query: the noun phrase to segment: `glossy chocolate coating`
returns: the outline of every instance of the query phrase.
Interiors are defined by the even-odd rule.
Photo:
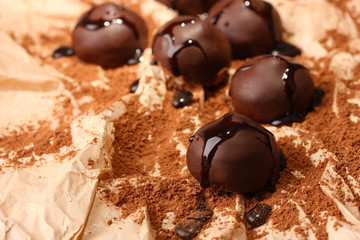
[[[221,31],[209,23],[203,21],[196,17],[186,16],[181,16],[168,22],[159,30],[155,36],[152,49],[155,59],[165,68],[170,71],[173,75],[177,76],[182,75],[185,81],[197,83],[204,85],[215,85],[221,82],[227,76],[226,71],[230,64],[231,60],[231,49],[228,41]]]
[[[295,112],[300,114],[305,115],[311,103],[314,91],[314,84],[311,76],[309,70],[292,59],[284,56],[262,55],[246,61],[243,66],[239,68],[232,78],[230,89],[233,105],[237,113],[243,114],[255,121],[263,123],[271,123],[272,121],[280,119]]]
[[[180,14],[189,15],[194,15],[203,13],[208,11],[213,4],[219,1],[220,0],[156,0],[158,1],[172,9],[177,10]]]
[[[226,191],[242,193],[259,191],[269,182],[273,188],[278,178],[280,167],[280,151],[276,144],[274,136],[267,130],[243,115],[232,113],[228,113],[222,117],[201,127],[190,140],[191,142],[187,151],[187,165],[190,172],[201,184],[202,188],[213,187]]]
[[[121,6],[110,3],[105,3],[93,8],[83,15],[75,27],[73,34],[73,47],[76,55],[84,61],[98,64],[104,67],[114,67],[126,64],[134,64],[138,62],[142,51],[146,46],[147,42],[147,28],[143,19],[134,12]]]
[[[227,36],[231,43],[233,58],[239,58],[241,59],[271,52],[275,47],[277,43],[281,41],[282,37],[281,19],[279,15],[272,5],[262,0],[222,0],[216,4],[210,9],[208,18],[207,20],[216,26]]]

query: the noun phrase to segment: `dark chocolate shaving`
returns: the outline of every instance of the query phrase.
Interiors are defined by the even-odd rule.
[[[283,55],[291,57],[296,57],[294,56],[299,55],[301,54],[301,50],[295,46],[289,43],[283,41],[276,44],[274,51],[273,49],[271,53],[273,55]]]
[[[245,218],[248,224],[253,228],[259,227],[260,226],[264,224],[268,218],[271,212],[271,207],[268,205],[264,203],[258,203],[246,213],[245,214]]]
[[[283,117],[279,119],[275,120],[271,122],[271,125],[279,127],[284,125],[289,126],[290,126],[295,122],[303,122],[305,118],[303,114],[296,111],[290,113],[288,113]]]
[[[53,53],[52,57],[54,58],[58,58],[63,57],[72,56],[74,55],[74,51],[72,47],[66,46],[60,46],[60,47],[56,49]]]
[[[187,218],[179,222],[175,227],[175,234],[179,237],[183,239],[191,239],[195,237],[200,231],[205,224],[210,220],[213,214],[212,210],[207,207],[203,202],[201,202],[198,208],[191,213]]]
[[[193,94],[190,92],[183,89],[177,89],[174,94],[173,97],[173,106],[176,108],[182,108],[186,106],[191,104],[193,101]]]
[[[139,83],[139,79],[138,78],[135,82],[134,81],[130,87],[130,93],[135,93],[138,87]]]

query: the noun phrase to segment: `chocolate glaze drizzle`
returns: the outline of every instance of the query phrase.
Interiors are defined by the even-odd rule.
[[[170,67],[171,65],[171,72],[176,76],[177,76],[181,75],[180,71],[178,67],[177,56],[182,50],[190,46],[194,46],[201,50],[206,60],[208,61],[207,55],[201,45],[196,40],[190,39],[189,39],[184,42],[180,44],[175,45],[175,39],[173,31],[175,27],[179,26],[184,27],[188,24],[193,24],[197,21],[194,19],[190,19],[180,22],[174,22],[161,31],[156,34],[155,39],[162,36],[167,39],[170,45],[167,55],[169,62]]]
[[[55,58],[65,57],[68,56],[73,56],[74,54],[74,49],[72,47],[66,46],[60,46],[60,47],[56,49],[53,53],[52,57]]]
[[[125,17],[124,16],[113,18],[115,19],[109,20],[102,20],[104,19],[96,20],[91,20],[90,21],[89,16],[95,8],[93,8],[88,12],[87,12],[85,16],[77,23],[76,27],[80,26],[90,31],[95,31],[115,24],[119,24],[119,25],[123,24],[129,28],[133,33],[138,42],[138,50],[137,48],[134,54],[134,57],[128,60],[127,64],[131,65],[135,64],[139,62],[142,55],[142,50],[140,46],[139,38],[139,34],[135,24],[130,21]],[[122,9],[120,10],[126,11],[125,8],[120,5],[118,6]],[[109,15],[114,15],[114,13],[109,11]]]
[[[275,144],[271,137],[271,133],[265,130],[263,130],[257,127],[245,122],[236,122],[232,120],[234,113],[227,113],[222,117],[220,121],[201,132],[200,135],[203,139],[204,143],[204,146],[202,154],[201,171],[201,187],[204,188],[210,187],[209,176],[212,160],[214,156],[219,145],[232,137],[241,130],[250,129],[254,130],[262,134],[268,138],[272,153],[275,160]]]
[[[319,88],[315,88],[314,91],[311,104],[305,114],[295,111],[287,113],[285,116],[279,119],[275,120],[271,122],[271,125],[279,127],[280,126],[286,125],[291,126],[292,123],[296,122],[300,122],[304,121],[305,117],[305,115],[309,112],[313,111],[316,106],[320,104],[324,95],[324,91]]]
[[[313,110],[315,106],[319,104],[324,93],[321,89],[316,88],[315,87],[311,105],[305,114],[295,111],[288,112],[286,115],[279,119],[272,121],[271,125],[275,126],[290,125],[294,122],[300,122],[304,121],[306,113]],[[284,90],[287,94],[289,100],[292,105],[293,103],[293,96],[296,90],[295,78],[295,74],[296,70],[306,68],[300,64],[294,63],[290,63],[284,59],[284,61],[287,65],[282,77],[285,83]]]
[[[284,90],[286,92],[289,99],[292,103],[292,99],[294,94],[296,90],[295,77],[295,72],[299,69],[303,69],[305,68],[303,65],[295,63],[289,63],[288,61],[284,60],[283,60],[286,64],[287,65],[282,77],[282,81],[283,79],[285,83]],[[279,58],[283,59],[280,57],[279,57]]]

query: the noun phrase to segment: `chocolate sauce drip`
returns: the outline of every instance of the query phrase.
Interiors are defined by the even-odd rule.
[[[194,24],[196,20],[194,19],[190,19],[180,22],[174,22],[164,29],[158,33],[157,33],[156,37],[158,37],[162,36],[167,39],[170,45],[169,49],[167,53],[167,54],[171,68],[171,72],[176,76],[177,76],[181,75],[180,71],[178,67],[177,56],[182,50],[190,46],[194,46],[198,48],[203,54],[206,60],[208,61],[207,55],[201,45],[195,40],[189,39],[181,44],[175,45],[175,39],[173,31],[175,27],[181,25],[179,26],[185,27],[186,24]]]
[[[268,205],[264,203],[257,203],[255,206],[246,213],[245,214],[245,218],[248,224],[253,228],[259,227],[260,226],[264,224],[269,216],[271,211],[271,207]]]
[[[283,55],[291,57],[296,57],[294,56],[299,55],[301,54],[301,50],[295,46],[289,43],[282,41],[278,43],[277,44],[274,50],[270,53],[273,55]]]
[[[52,57],[54,58],[58,58],[63,57],[72,56],[74,55],[74,51],[72,47],[66,46],[62,46],[58,48],[53,52],[53,53]]]
[[[200,231],[205,224],[211,219],[213,214],[212,210],[208,208],[205,204],[205,198],[202,192],[200,195],[200,201],[198,207],[187,217],[183,220],[178,223],[175,227],[175,234],[179,237],[183,239],[191,239],[195,237]]]
[[[310,104],[309,108],[306,112],[305,114],[300,113],[295,111],[293,112],[288,113],[283,117],[279,119],[275,120],[271,122],[271,125],[279,127],[284,125],[291,126],[293,122],[300,122],[304,121],[305,115],[309,112],[314,111],[314,108],[321,103],[321,101],[324,95],[324,91],[318,88],[315,88],[314,91],[311,104]]]
[[[233,137],[237,133],[242,130],[251,129],[256,131],[266,136],[269,140],[273,157],[275,152],[274,150],[275,144],[271,140],[270,133],[255,126],[253,126],[247,123],[241,123],[232,121],[233,113],[227,113],[218,123],[211,126],[200,133],[200,135],[203,139],[204,143],[204,148],[202,153],[201,172],[201,187],[205,188],[210,187],[209,176],[212,160],[214,156],[219,145],[229,139]]]
[[[177,89],[174,94],[173,97],[173,101],[172,103],[175,108],[182,108],[186,106],[191,104],[193,101],[193,94],[190,92],[183,89]]]
[[[287,60],[283,59],[280,57],[286,64],[287,65],[282,77],[282,81],[283,79],[285,83],[284,90],[287,94],[287,95],[291,102],[296,89],[295,76],[295,74],[296,70],[306,68],[302,65],[294,62],[289,63]]]
[[[135,93],[138,87],[139,83],[139,79],[135,80],[137,81],[134,81],[130,87],[130,93]]]

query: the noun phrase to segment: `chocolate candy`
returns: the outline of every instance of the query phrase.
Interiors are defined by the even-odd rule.
[[[268,55],[264,55],[256,57],[245,62],[243,66],[239,68],[232,78],[230,89],[233,105],[236,112],[247,116],[253,120],[263,123],[270,123],[282,119],[291,118],[286,120],[290,123],[294,121],[298,122],[303,120],[303,117],[310,105],[312,100],[314,89],[314,84],[311,76],[309,70],[292,59],[287,57]]]
[[[156,0],[159,2],[175,10],[179,11],[180,14],[189,15],[194,15],[203,13],[208,11],[208,10],[214,3],[218,1],[219,0]]]
[[[121,6],[110,3],[105,3],[93,8],[82,16],[75,28],[73,34],[73,47],[76,55],[84,61],[98,64],[104,67],[114,67],[126,64],[136,64],[141,56],[142,50],[146,47],[147,41],[147,28],[143,19],[134,12]]]
[[[274,136],[267,130],[243,115],[232,113],[228,113],[222,117],[201,127],[190,140],[191,142],[187,151],[187,165],[190,172],[201,184],[203,188],[210,187],[214,187],[221,190],[240,193],[247,192],[255,192],[260,190],[268,184],[274,188],[279,175],[280,165],[280,150],[276,144]]]
[[[221,31],[209,23],[203,21],[196,17],[186,16],[181,16],[168,22],[159,30],[155,36],[152,49],[155,59],[166,69],[176,76],[182,75],[185,81],[197,83],[204,85],[216,85],[225,79],[227,75],[227,70],[231,61],[231,49],[228,41]]]
[[[277,11],[273,8],[271,4],[261,0],[222,0],[216,4],[210,9],[207,21],[208,21],[216,26],[227,36],[231,43],[233,58],[244,58],[251,57],[262,54],[270,53],[275,47],[277,43],[281,41],[282,35],[281,20]]]

